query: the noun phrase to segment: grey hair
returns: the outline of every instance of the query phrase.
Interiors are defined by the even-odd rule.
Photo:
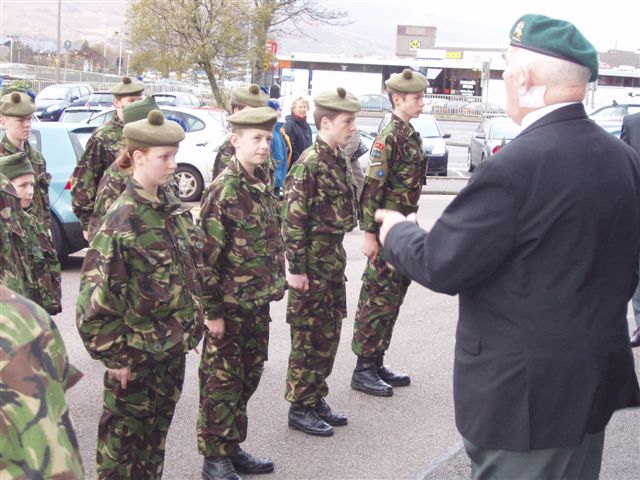
[[[522,68],[527,68],[538,83],[550,87],[571,87],[586,86],[591,75],[590,70],[585,66],[569,61],[535,52],[524,48],[511,48],[511,60],[517,65]]]
[[[300,97],[295,98],[291,104],[290,109],[292,113],[299,103],[306,103],[308,107],[310,105],[308,99],[302,96],[298,96]]]

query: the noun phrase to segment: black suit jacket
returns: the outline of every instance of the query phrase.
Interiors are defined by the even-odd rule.
[[[635,114],[629,115],[623,118],[622,128],[621,133],[621,139],[633,148],[634,148],[637,153],[640,154],[640,112]]]
[[[588,119],[581,103],[563,107],[536,121],[489,160],[477,168],[468,185],[454,199],[428,234],[408,221],[393,227],[385,242],[385,257],[406,275],[433,290],[459,296],[459,319],[456,336],[454,375],[454,400],[457,426],[462,435],[481,447],[521,451],[579,445],[586,433],[601,432],[616,409],[640,405],[640,396],[628,334],[627,306],[638,281],[637,265],[640,242],[640,159],[634,151]]]

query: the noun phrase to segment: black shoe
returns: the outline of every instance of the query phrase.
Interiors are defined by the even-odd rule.
[[[237,451],[229,456],[234,467],[237,472],[249,474],[258,474],[269,473],[274,470],[274,463],[269,459],[257,459],[239,447]]]
[[[342,426],[347,425],[348,421],[347,417],[344,415],[338,414],[332,411],[331,407],[327,404],[323,397],[321,398],[314,408],[315,412],[327,423],[332,426]]]
[[[230,458],[228,457],[205,457],[203,465],[202,474],[203,480],[241,480],[241,477],[237,473]]]
[[[634,332],[631,337],[631,345],[632,347],[636,347],[640,346],[640,327],[638,327]]]
[[[311,435],[322,436],[329,436],[333,435],[333,428],[319,416],[313,408],[298,404],[291,404],[288,416],[288,423],[290,427]]]
[[[403,374],[394,373],[389,367],[383,364],[383,354],[377,358],[376,362],[378,375],[383,381],[387,383],[393,387],[401,387],[410,385],[411,381],[409,375]]]
[[[388,397],[393,395],[393,388],[381,379],[378,373],[375,359],[362,357],[358,357],[356,368],[354,370],[351,381],[351,388],[358,390],[370,395]]]

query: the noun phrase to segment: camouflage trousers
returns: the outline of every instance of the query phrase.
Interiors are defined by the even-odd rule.
[[[399,273],[384,260],[384,253],[380,245],[380,249],[377,257],[374,261],[369,260],[362,277],[362,285],[354,325],[352,344],[352,351],[358,356],[369,358],[375,358],[384,354],[389,347],[393,330],[400,308],[410,284],[411,280]]]
[[[252,310],[237,310],[224,313],[225,327],[225,336],[220,340],[206,334],[199,370],[200,388],[200,404],[198,418],[197,439],[199,453],[206,457],[228,456],[246,439],[248,424],[247,403],[257,388],[263,372],[264,364],[268,356],[269,325],[270,321],[269,303]]]
[[[290,325],[291,339],[291,349],[287,374],[285,399],[292,403],[299,403],[309,406],[314,405],[322,398],[327,396],[329,390],[326,380],[331,374],[340,339],[342,321],[346,315],[346,299],[345,276],[346,255],[341,241],[327,242],[320,245],[320,250],[315,257],[315,264],[307,266],[307,275],[309,279],[309,290],[305,292],[288,289],[287,321]]]
[[[176,405],[180,397],[185,373],[185,354],[163,362],[156,362],[149,360],[143,363],[135,363],[132,367],[132,378],[125,389],[105,372],[104,385],[103,412],[98,429],[97,456],[97,478],[102,479],[134,479],[139,480],[158,479],[162,476],[166,438]]]

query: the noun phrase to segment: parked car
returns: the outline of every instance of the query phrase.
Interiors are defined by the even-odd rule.
[[[448,158],[449,152],[444,139],[452,137],[448,133],[442,134],[438,123],[433,115],[427,114],[422,114],[417,118],[411,119],[411,124],[419,133],[422,139],[423,148],[428,160],[427,171],[426,176],[447,176],[448,170]],[[384,129],[391,119],[391,112],[387,112],[380,123],[378,130],[378,135]]]
[[[470,103],[465,100],[437,99],[435,99],[431,104],[431,113],[435,114],[448,115],[454,115],[460,113],[464,107],[465,107]]]
[[[179,188],[179,196],[182,201],[188,202],[197,201],[201,196],[204,189],[212,180],[211,175],[213,164],[218,148],[224,140],[227,134],[227,125],[222,123],[223,117],[226,124],[226,115],[216,109],[202,109],[179,107],[161,106],[161,110],[167,118],[178,120],[186,130],[186,138],[181,144],[176,158],[178,166],[175,173]],[[87,122],[92,125],[98,126],[112,119],[115,114],[115,109],[111,108],[93,115]]]
[[[47,121],[57,121],[66,108],[74,101],[91,94],[93,90],[89,85],[83,84],[56,84],[44,88],[36,97],[36,115],[40,120]]]
[[[640,112],[640,104],[619,104],[616,103],[596,109],[588,115],[593,121],[603,128],[611,133],[617,131],[621,131],[622,125],[622,120],[624,116]],[[619,132],[617,136],[619,137]]]
[[[63,112],[59,119],[60,122],[71,123],[85,123],[91,116],[96,114],[105,110],[106,109],[102,107],[90,106],[78,106],[74,107],[70,106]]]
[[[204,105],[194,94],[185,92],[158,92],[151,94],[159,105],[189,107],[198,107]]]
[[[32,124],[30,143],[43,154],[47,163],[47,170],[52,178],[49,190],[52,218],[51,230],[54,244],[58,255],[61,259],[87,246],[79,220],[73,212],[71,202],[71,175],[84,150],[87,141],[95,127],[85,124],[38,122]]]
[[[361,105],[361,111],[391,111],[392,107],[391,103],[387,94],[366,94],[368,95],[363,95],[358,98]]]
[[[469,142],[467,161],[468,171],[471,172],[482,162],[494,155],[503,146],[517,136],[521,129],[519,125],[514,122],[508,117],[489,117],[484,118],[475,131]]]
[[[75,106],[97,106],[101,107],[106,108],[113,106],[114,95],[107,91],[97,91],[99,92],[94,92],[89,95],[71,103],[70,107]]]

